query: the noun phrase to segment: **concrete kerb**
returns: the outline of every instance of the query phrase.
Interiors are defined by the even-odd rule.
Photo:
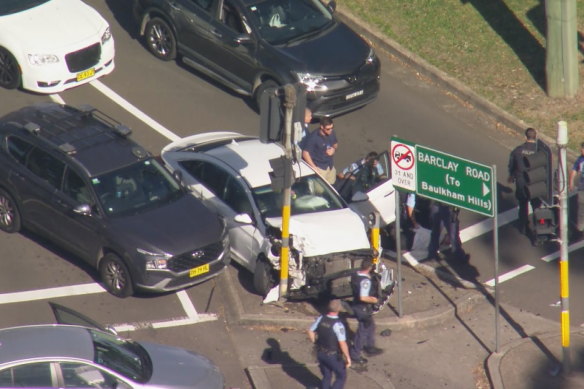
[[[560,334],[557,332],[546,332],[548,333],[533,334],[527,337],[521,338],[508,343],[498,352],[494,352],[490,354],[486,361],[488,374],[493,388],[496,389],[504,389],[505,385],[501,369],[502,364],[507,354],[517,348],[521,347],[527,343],[532,343],[536,338],[542,343],[547,344],[552,338],[559,343],[560,339]],[[571,337],[584,336],[584,334],[581,329],[571,329]]]

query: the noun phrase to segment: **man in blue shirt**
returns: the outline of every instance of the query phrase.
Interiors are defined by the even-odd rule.
[[[574,186],[574,180],[578,175],[577,194],[577,201],[575,213],[576,217],[576,221],[575,225],[578,232],[581,234],[584,232],[584,141],[581,145],[581,154],[576,160],[570,173],[569,182],[569,190],[573,192]]]
[[[333,157],[338,146],[338,142],[335,134],[333,130],[334,125],[332,119],[326,117],[321,119],[319,128],[306,136],[302,143],[302,158],[328,182],[332,185],[336,180],[336,172],[333,161]]]
[[[329,302],[327,315],[320,316],[311,326],[308,331],[308,336],[312,343],[316,344],[317,352],[317,357],[320,369],[323,375],[321,389],[343,389],[346,379],[346,369],[351,366],[351,361],[346,340],[346,332],[344,324],[339,320],[339,313],[342,306],[340,300],[334,299]],[[332,376],[334,372],[336,379],[332,384]]]

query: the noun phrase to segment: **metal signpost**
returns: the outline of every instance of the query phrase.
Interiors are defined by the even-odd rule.
[[[499,319],[498,268],[499,264],[498,245],[498,227],[496,185],[496,169],[495,164],[491,167],[445,153],[392,136],[390,147],[393,186],[444,203],[461,208],[493,218],[493,229],[495,264],[495,343],[496,352],[499,352]],[[401,264],[401,252],[398,248],[398,275]],[[396,203],[396,213],[400,211]],[[398,242],[401,240],[397,231]],[[400,217],[396,214],[396,220]]]

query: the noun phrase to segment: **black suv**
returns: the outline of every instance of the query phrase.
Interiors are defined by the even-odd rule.
[[[107,290],[118,297],[130,296],[136,288],[160,292],[174,290],[201,282],[220,273],[230,260],[228,236],[224,220],[187,192],[165,168],[143,148],[128,138],[130,130],[108,116],[88,106],[77,108],[51,103],[44,103],[20,109],[0,119],[0,229],[10,233],[17,232],[23,226],[46,237],[84,260],[97,269]]]
[[[307,102],[315,117],[338,115],[360,107],[374,100],[379,92],[380,63],[370,45],[333,15],[334,1],[325,6],[320,0],[134,0],[134,15],[139,25],[139,31],[149,51],[162,60],[173,60],[180,54],[184,63],[206,74],[239,93],[253,97],[257,101],[265,89],[299,81],[307,89]]]

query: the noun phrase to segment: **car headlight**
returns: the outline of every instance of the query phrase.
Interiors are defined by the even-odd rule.
[[[306,86],[306,90],[309,92],[323,92],[329,89],[327,86],[323,84],[324,79],[325,80],[324,76],[320,75],[316,75],[308,73],[298,72],[296,74],[299,80],[299,82]]]
[[[112,36],[111,31],[109,26],[108,26],[105,31],[102,35],[101,39],[101,43],[102,45],[104,44],[111,39]]]
[[[59,59],[57,55],[51,54],[28,54],[28,59],[30,64],[34,66],[35,66],[58,63]]]
[[[376,61],[376,54],[373,48],[370,48],[369,54],[368,55],[365,61],[367,65],[368,64],[371,64]]]
[[[145,250],[138,248],[137,252],[143,256],[145,260],[146,270],[166,269],[168,260],[173,256],[167,253],[155,253]]]

